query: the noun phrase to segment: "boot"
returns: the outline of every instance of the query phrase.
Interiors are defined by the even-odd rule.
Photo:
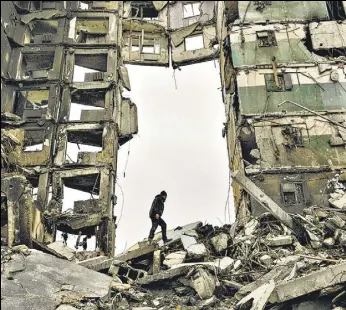
[[[166,244],[172,241],[174,239],[167,239],[167,238],[163,240],[164,244]]]

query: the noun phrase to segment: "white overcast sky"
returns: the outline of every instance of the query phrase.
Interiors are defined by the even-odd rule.
[[[167,223],[169,229],[196,221],[206,221],[213,224],[220,225],[219,219],[224,222],[224,210],[228,189],[228,165],[226,141],[221,135],[225,116],[224,107],[222,101],[218,63],[214,61],[182,67],[182,71],[176,70],[174,80],[172,68],[147,67],[128,65],[132,90],[129,95],[138,108],[139,134],[127,145],[122,146],[119,156],[118,167],[118,181],[124,192],[125,199],[122,216],[117,231],[117,251],[123,251],[127,242],[127,247],[147,237],[151,224],[148,214],[154,196],[162,190],[166,190],[168,194],[163,218]],[[116,207],[116,215],[121,216],[122,194],[117,186],[118,205]],[[129,149],[130,153],[124,179],[123,175]]]
[[[220,225],[220,221],[225,222],[225,205],[228,189],[228,165],[226,141],[221,134],[225,119],[224,106],[222,102],[218,62],[212,61],[188,66],[175,71],[176,87],[172,68],[151,67],[128,65],[132,91],[127,93],[138,108],[139,134],[120,148],[118,162],[118,182],[122,188],[124,197],[118,185],[115,190],[118,200],[115,211],[119,221],[116,243],[118,253],[147,237],[151,224],[148,214],[153,199],[162,189],[168,192],[163,218],[170,229],[197,221],[207,222],[216,225]],[[91,199],[89,194],[82,195],[77,191],[65,187],[64,209],[73,207],[73,200]],[[79,119],[80,108],[73,107],[71,111],[71,119]],[[93,70],[84,70],[75,75],[75,81],[83,81],[84,72]],[[76,160],[77,149],[70,148],[67,153]],[[70,238],[69,246],[73,246],[75,238]],[[234,199],[230,197],[232,205]]]

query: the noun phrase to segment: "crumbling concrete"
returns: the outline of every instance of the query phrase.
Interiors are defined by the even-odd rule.
[[[7,275],[14,263],[20,262],[25,265],[20,271],[13,273],[10,278],[6,277],[2,272],[1,281],[2,308],[6,309],[54,309],[65,300],[69,298],[79,303],[82,299],[100,299],[108,296],[108,287],[111,282],[111,277],[87,269],[75,264],[35,250],[30,250],[30,255],[24,257],[20,254],[16,254],[11,257],[11,261],[2,265],[4,273]],[[73,291],[62,291],[60,290],[68,284],[73,286]],[[29,299],[25,298],[28,294],[33,297]]]
[[[165,261],[164,259],[163,264],[167,266],[167,267],[171,267],[175,265],[182,264],[184,261],[187,254],[185,251],[179,251],[170,254],[166,256],[165,257]]]
[[[216,236],[211,239],[211,242],[215,250],[215,251],[219,252],[223,251],[227,249],[228,245],[229,238],[227,234],[226,234],[223,233]]]
[[[310,293],[321,289],[326,287],[346,282],[346,280],[343,274],[346,267],[346,263],[341,263],[334,266],[328,267],[300,278],[292,280],[288,282],[277,285],[275,289],[270,298],[270,302],[282,302],[296,298]],[[311,285],[306,285],[307,282]]]

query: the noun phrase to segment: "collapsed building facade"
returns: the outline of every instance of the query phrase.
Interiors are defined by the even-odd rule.
[[[86,10],[81,10],[81,2],[62,2],[8,1],[2,3],[2,71],[1,75],[2,95],[1,105],[2,119],[2,216],[8,217],[6,238],[9,246],[20,242],[41,247],[55,241],[57,231],[70,234],[96,236],[96,247],[105,255],[114,255],[115,229],[114,206],[116,202],[115,192],[116,169],[118,148],[131,139],[133,134],[137,133],[137,116],[136,105],[129,100],[122,98],[122,87],[130,88],[126,68],[123,64],[121,55],[122,39],[122,2],[109,2],[105,7],[100,3],[84,3]],[[65,186],[90,194],[91,199],[74,202],[73,212],[63,209],[64,201],[72,197],[64,197]],[[77,158],[71,158],[68,148],[78,145]],[[79,66],[89,71],[82,77],[78,71]],[[79,106],[80,116],[75,117],[71,111]]]
[[[341,251],[345,244],[344,238],[346,199],[346,1],[201,1],[4,1],[2,5],[1,134],[1,242],[11,248],[21,243],[69,259],[76,258],[75,252],[57,247],[57,232],[77,236],[77,248],[83,235],[88,239],[94,236],[96,241],[95,250],[87,261],[78,255],[79,265],[98,271],[110,271],[114,276],[147,284],[171,277],[171,271],[161,274],[163,255],[156,245],[141,245],[114,259],[116,226],[114,215],[118,149],[138,132],[136,105],[122,94],[124,89],[131,90],[130,80],[125,64],[179,68],[187,65],[215,59],[219,59],[222,96],[226,113],[223,134],[227,142],[236,214],[236,228],[221,228],[227,234],[224,249],[211,251],[216,258],[221,254],[227,258],[227,274],[239,271],[238,261],[242,262],[241,249],[232,251],[237,262],[228,260],[227,254],[232,246],[240,247],[244,240],[251,246],[254,230],[261,226],[264,231],[278,230],[282,235],[270,242],[289,242],[279,245],[298,248],[294,238],[305,245],[310,242],[313,250],[321,248],[323,237],[330,249],[331,262],[335,263],[335,248]],[[188,262],[175,276],[184,274],[190,262],[196,262],[196,251],[203,250],[197,261],[205,259],[207,248],[196,241],[207,235],[218,239],[217,230],[194,225],[189,231],[182,230],[174,241],[182,241],[178,263]],[[315,233],[307,232],[300,221],[310,221],[296,215],[305,212],[312,218],[316,209],[326,223],[325,231],[310,223]],[[74,201],[73,208],[66,210],[66,187],[90,194],[90,199]],[[136,269],[145,255],[154,255],[154,265],[144,271]],[[266,211],[278,222],[269,227]],[[176,256],[174,246],[165,254]],[[255,265],[246,262],[244,273]],[[343,267],[338,265],[325,273],[333,272]],[[238,242],[234,231],[244,228],[245,232],[239,231]],[[325,283],[318,283],[316,291],[324,288]],[[255,264],[266,264],[262,256]],[[116,283],[116,290],[128,290]],[[195,238],[192,246],[186,239]],[[226,282],[234,289],[237,284]],[[288,236],[291,229],[295,237]],[[265,236],[259,231],[258,238]],[[336,284],[346,282],[338,279]]]
[[[255,214],[263,213],[265,206],[260,202],[261,198],[253,195],[253,189],[257,187],[273,201],[286,211],[292,213],[301,213],[303,208],[313,206],[329,207],[331,190],[328,185],[335,175],[341,183],[345,184],[346,151],[345,146],[346,89],[345,40],[345,2],[293,2],[239,1],[237,19],[230,19],[224,13],[227,8],[227,2],[218,2],[218,37],[222,39],[220,58],[221,77],[227,120],[226,127],[230,166],[231,171],[242,171],[248,177],[242,180],[235,178],[233,183],[235,202],[239,214],[238,218],[243,218],[248,209]],[[344,192],[336,203],[340,209],[346,204]]]
[[[152,66],[171,66],[175,69],[185,65],[219,58],[221,75],[222,91],[226,114],[225,130],[231,171],[239,171],[276,204],[291,213],[300,213],[304,207],[321,204],[327,207],[330,199],[329,182],[337,173],[339,182],[345,182],[346,149],[345,114],[346,103],[345,52],[345,2],[272,2],[220,1],[214,2],[118,1],[19,2],[13,1],[2,4],[3,11],[2,34],[2,168],[4,189],[2,193],[4,216],[12,218],[7,227],[9,244],[16,243],[15,231],[31,231],[29,239],[45,244],[55,241],[56,230],[68,233],[97,236],[97,245],[105,255],[114,253],[115,224],[113,216],[116,199],[114,191],[118,147],[125,143],[138,131],[136,106],[128,99],[122,98],[122,88],[131,89],[129,77],[124,63]],[[259,198],[252,195],[250,186],[235,179],[233,183],[235,206],[242,219],[248,210],[259,215],[264,210]],[[63,212],[65,186],[90,193],[92,199],[75,202],[72,213]],[[24,211],[19,208],[18,200],[26,199],[29,209]],[[73,160],[68,149],[78,145],[78,156]],[[80,117],[73,117],[71,109],[82,106]],[[21,220],[12,215],[22,213],[32,215]],[[28,189],[22,194],[27,185],[34,190],[33,203]],[[77,72],[80,67],[88,70],[83,77]],[[340,195],[338,205],[345,204],[345,195]],[[86,147],[93,147],[94,152],[82,151]],[[19,228],[19,221],[28,226]]]

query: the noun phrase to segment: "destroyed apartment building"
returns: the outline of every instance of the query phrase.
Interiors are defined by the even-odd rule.
[[[1,31],[1,221],[2,265],[1,288],[3,309],[86,309],[190,309],[313,310],[346,309],[346,7],[346,1],[18,1],[3,1]],[[117,150],[138,132],[137,109],[135,103],[123,95],[124,89],[131,90],[130,79],[125,64],[177,68],[209,60],[219,60],[222,97],[226,115],[223,132],[227,144],[232,181],[236,219],[235,224],[216,227],[198,222],[173,229],[167,235],[173,239],[170,244],[140,242],[121,255],[115,256],[116,221],[114,214],[116,203]],[[91,238],[95,239],[95,251],[77,252],[56,239],[61,235],[77,237],[76,248]],[[71,209],[64,194],[68,188],[80,191],[86,199],[74,201]]]

